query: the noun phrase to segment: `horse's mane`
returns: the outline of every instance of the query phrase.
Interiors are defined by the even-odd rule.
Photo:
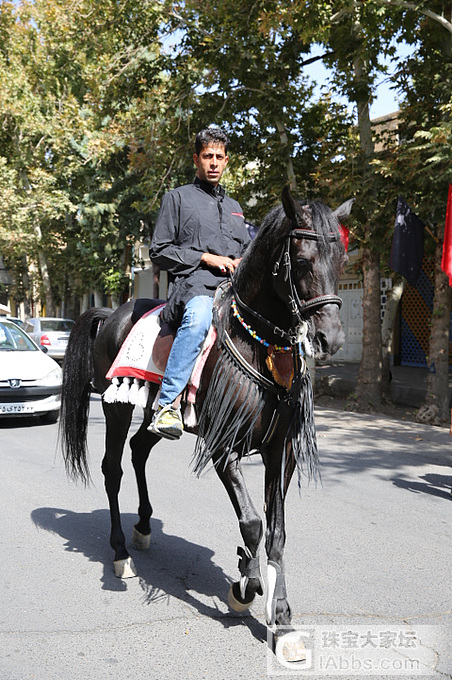
[[[312,216],[312,229],[320,236],[319,245],[319,252],[321,256],[326,253],[329,253],[334,244],[329,237],[332,235],[338,236],[340,227],[338,218],[330,208],[322,202],[318,201],[302,203],[300,205],[306,205],[310,208]]]

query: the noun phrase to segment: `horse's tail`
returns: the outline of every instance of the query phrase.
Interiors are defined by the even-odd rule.
[[[80,316],[72,330],[66,351],[63,367],[63,380],[61,398],[59,437],[66,468],[68,475],[75,479],[80,478],[85,484],[89,482],[90,476],[87,455],[87,430],[89,410],[89,400],[92,387],[93,371],[93,346],[99,328],[99,324],[109,317],[113,310],[106,308],[92,308]]]

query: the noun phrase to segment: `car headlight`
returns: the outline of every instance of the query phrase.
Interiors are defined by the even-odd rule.
[[[54,369],[41,380],[41,385],[46,387],[59,386],[62,381],[62,371],[60,367],[57,367]]]

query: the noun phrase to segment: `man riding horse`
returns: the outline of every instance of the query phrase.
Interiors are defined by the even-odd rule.
[[[337,294],[340,275],[346,256],[339,223],[350,211],[352,200],[333,210],[319,201],[296,201],[286,186],[282,192],[282,204],[274,207],[263,220],[256,236],[247,249],[248,236],[239,204],[225,196],[218,184],[227,162],[227,138],[210,129],[201,133],[194,158],[198,173],[193,185],[178,188],[164,197],[152,248],[153,259],[174,276],[163,320],[183,325],[178,332],[165,379],[160,413],[162,420],[150,431],[158,385],[150,382],[141,424],[130,439],[131,458],[138,486],[138,521],[133,527],[132,544],[139,550],[150,548],[152,507],[144,471],[151,451],[164,433],[176,439],[183,431],[173,408],[188,379],[214,312],[215,339],[201,371],[194,405],[198,435],[192,463],[197,475],[211,462],[233,505],[244,544],[238,547],[240,578],[231,585],[227,601],[234,610],[244,612],[265,589],[265,617],[276,638],[283,640],[292,616],[285,585],[284,551],[286,538],[284,503],[294,471],[315,478],[318,466],[311,380],[304,356],[306,352],[321,360],[337,351],[344,340],[339,313],[341,301]],[[110,544],[114,552],[114,574],[123,579],[137,574],[121,523],[119,495],[123,473],[122,460],[135,406],[133,402],[104,398],[113,383],[108,375],[135,323],[135,299],[114,310],[92,308],[79,317],[71,334],[65,358],[60,425],[63,453],[68,473],[89,481],[87,438],[88,415],[93,381],[102,396],[102,406],[106,421],[105,450],[102,464],[111,517]],[[265,525],[254,505],[241,468],[242,457],[258,451],[263,463]],[[212,305],[213,292],[229,270],[235,270],[231,285],[223,290],[217,306]],[[264,536],[267,567],[266,589],[260,567],[260,545]],[[193,326],[194,315],[201,316],[201,330]]]
[[[163,321],[169,324],[177,332],[170,352],[162,383],[157,410],[148,430],[168,439],[178,439],[183,433],[183,424],[179,408],[180,396],[187,384],[211,324],[213,296],[218,285],[224,281],[226,273],[235,270],[250,240],[239,203],[227,196],[219,182],[227,165],[229,138],[220,128],[207,128],[197,133],[193,158],[198,171],[192,184],[176,188],[163,196],[150,248],[151,261],[170,274],[168,302],[161,315]]]

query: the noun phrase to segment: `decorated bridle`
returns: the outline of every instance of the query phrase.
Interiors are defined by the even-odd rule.
[[[313,230],[302,228],[293,228],[287,235],[280,256],[276,261],[272,273],[275,278],[275,289],[280,297],[288,306],[292,316],[292,324],[289,331],[285,331],[274,324],[241,300],[232,282],[233,296],[231,306],[235,317],[254,339],[268,347],[270,343],[260,338],[244,320],[239,311],[241,309],[267,327],[275,335],[281,338],[288,343],[287,347],[276,346],[275,349],[286,351],[301,343],[305,339],[307,331],[307,315],[311,315],[318,309],[328,304],[336,304],[340,309],[343,300],[335,294],[328,293],[305,300],[300,299],[293,277],[290,253],[291,239],[302,239],[320,241],[321,237]],[[327,236],[328,242],[338,242],[341,238],[340,234],[331,233]]]

